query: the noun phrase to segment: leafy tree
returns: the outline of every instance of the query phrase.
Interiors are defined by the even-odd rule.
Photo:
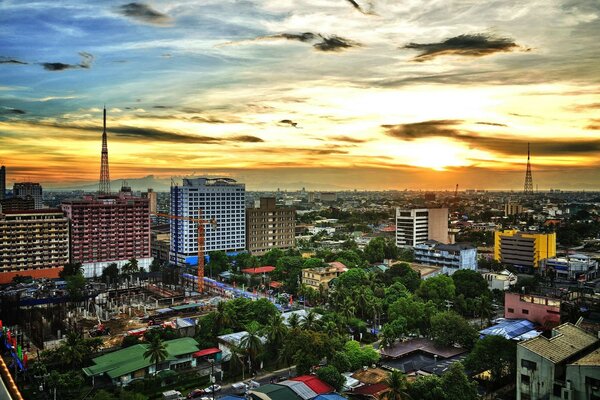
[[[144,359],[149,359],[151,363],[155,364],[155,374],[158,373],[158,364],[166,359],[168,355],[166,348],[166,346],[162,340],[159,335],[155,335],[149,343],[146,350],[143,355]]]
[[[121,346],[123,348],[129,347],[140,343],[140,341],[138,337],[133,335],[128,335],[124,337],[122,341]]]
[[[330,364],[335,367],[338,371],[343,372],[345,372],[350,371],[352,366],[348,357],[345,353],[341,351],[336,351],[338,352],[335,352],[331,360]]]
[[[328,365],[320,368],[317,372],[318,378],[335,388],[336,391],[339,391],[343,386],[345,382],[345,377],[332,365]]]
[[[299,350],[293,355],[293,360],[296,366],[296,371],[298,375],[305,375],[311,373],[313,366],[319,365],[320,359],[312,353],[307,353],[303,350]]]
[[[62,279],[66,279],[67,277],[76,275],[83,274],[83,268],[81,263],[68,263],[63,266],[63,268],[59,273],[59,277]]]
[[[132,275],[139,272],[140,270],[138,260],[132,257],[129,261],[122,266],[122,274],[126,276],[127,276],[130,280]]]
[[[441,400],[445,399],[444,389],[442,387],[442,382],[441,378],[433,374],[426,376],[418,377],[409,387],[408,393],[411,399],[416,400]]]
[[[458,344],[466,348],[470,349],[477,339],[478,335],[477,331],[462,317],[456,313],[451,311],[436,313],[431,319],[431,333],[436,344],[443,346],[453,346],[454,344]]]
[[[437,312],[437,308],[433,302],[429,301],[425,303],[412,296],[400,298],[388,307],[388,315],[390,320],[391,320],[401,317],[405,319],[406,323],[406,331],[409,333],[414,333],[427,334],[430,330],[431,325],[430,324],[431,317]]]
[[[311,268],[317,268],[326,267],[327,265],[322,259],[318,258],[309,258],[304,261],[304,262],[302,266],[302,269]]]
[[[485,295],[489,295],[489,291],[487,283],[481,274],[472,270],[458,270],[451,276],[454,283],[456,292],[463,294],[465,298],[474,298]]]
[[[333,261],[339,261],[345,265],[349,268],[355,268],[362,267],[366,265],[365,261],[357,251],[357,249],[353,249],[351,250],[344,250],[337,253]]]
[[[263,265],[276,266],[280,258],[284,257],[285,256],[284,252],[280,249],[276,248],[270,250],[262,256],[260,261],[261,265]]]
[[[345,353],[349,360],[351,365],[351,370],[356,370],[364,366],[374,364],[379,360],[380,355],[373,347],[368,345],[361,347],[358,342],[353,340],[345,343],[343,352]]]
[[[105,390],[102,389],[97,392],[96,392],[92,398],[92,400],[117,400],[117,398],[111,393]]]
[[[280,314],[276,314],[271,317],[268,323],[263,330],[267,338],[267,342],[270,350],[269,353],[275,353],[279,350],[283,343],[288,332],[288,329],[283,320]]]
[[[408,333],[407,328],[407,323],[406,319],[402,317],[399,317],[383,325],[382,333],[384,338],[385,345],[391,345],[398,339],[399,339]]]
[[[478,399],[478,396],[475,382],[469,380],[465,373],[463,364],[459,362],[452,363],[447,371],[442,375],[442,385],[445,395],[445,400],[474,400]]]
[[[73,368],[80,366],[87,357],[89,353],[84,341],[80,335],[76,332],[69,332],[66,336],[66,340],[60,349],[63,357],[66,364],[69,364]]]
[[[150,272],[160,272],[161,270],[161,263],[158,259],[154,258],[149,268]]]
[[[318,315],[312,308],[306,315],[306,316],[302,318],[301,325],[303,329],[312,330],[318,330],[319,326]]]
[[[506,376],[511,376],[515,374],[516,366],[516,342],[497,335],[489,335],[482,339],[477,341],[472,351],[467,357],[464,362],[467,369],[476,372],[491,371],[491,382],[497,382]]]
[[[413,262],[414,260],[414,250],[410,247],[406,247],[408,248],[403,248],[399,249],[398,255],[397,259],[398,259],[405,262]]]
[[[86,284],[84,276],[80,272],[79,274],[71,275],[66,276],[67,290],[72,301],[79,301],[83,298],[85,285]]]
[[[384,400],[404,400],[409,399],[408,390],[408,384],[405,375],[401,372],[397,370],[393,370],[385,381],[388,386],[388,388],[383,394],[381,398]]]
[[[392,265],[392,267],[385,271],[384,276],[384,280],[386,283],[399,282],[403,284],[409,291],[414,292],[418,288],[421,283],[420,275],[415,271],[407,264],[407,263],[403,262]]]
[[[440,275],[429,278],[422,281],[416,293],[419,297],[425,300],[430,300],[435,303],[438,307],[444,305],[446,300],[453,300],[455,295],[455,286],[452,278],[445,275]]]
[[[367,274],[365,270],[357,268],[353,268],[339,275],[338,280],[337,287],[345,289],[352,289],[357,288],[367,283]]]
[[[384,253],[385,259],[397,259],[400,253],[399,249],[396,245],[394,241],[387,239],[389,240],[385,240],[384,247]]]
[[[381,237],[378,237],[371,239],[367,245],[364,250],[365,258],[371,263],[382,262],[385,257],[385,248],[386,246],[385,239]]]
[[[207,267],[209,272],[210,272],[211,276],[215,276],[224,271],[229,267],[229,259],[224,251],[211,251]]]
[[[110,263],[102,272],[101,278],[105,283],[107,280],[109,284],[117,281],[119,274],[119,269],[117,263]]]

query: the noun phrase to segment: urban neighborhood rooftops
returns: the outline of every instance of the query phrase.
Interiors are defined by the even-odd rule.
[[[248,268],[240,270],[244,273],[249,274],[258,274],[269,273],[275,270],[275,267],[271,266],[261,266],[263,267]]]
[[[432,340],[418,338],[420,339],[414,339],[403,342],[398,342],[389,347],[380,348],[379,351],[381,355],[385,357],[396,358],[402,357],[411,353],[419,351],[425,352],[434,355],[445,358],[454,357],[467,351],[465,349],[453,347],[444,347],[435,345]]]
[[[543,336],[539,336],[535,338],[521,343],[520,345],[538,355],[547,359],[556,364],[561,362],[598,342],[596,337],[586,332],[582,329],[570,323],[565,323],[555,328],[552,333],[553,337],[549,339]]]
[[[479,332],[482,337],[493,335],[501,336],[507,339],[516,340],[524,340],[533,338],[538,336],[542,333],[536,330],[533,322],[523,319],[515,319],[511,320],[507,320],[482,330]]]

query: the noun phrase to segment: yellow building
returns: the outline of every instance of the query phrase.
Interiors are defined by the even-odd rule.
[[[322,286],[327,289],[329,281],[339,276],[343,272],[347,271],[347,267],[343,263],[337,262],[330,262],[327,267],[304,269],[302,271],[302,284],[317,290]]]
[[[556,256],[556,233],[527,233],[516,230],[495,231],[494,254],[494,259],[503,263],[525,268],[539,268],[541,260]]]

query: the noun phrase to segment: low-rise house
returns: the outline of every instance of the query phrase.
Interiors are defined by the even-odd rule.
[[[240,346],[244,338],[249,334],[246,330],[239,332],[223,335],[217,337],[219,349],[222,351],[222,361],[230,361],[232,354],[232,348],[236,348]],[[263,344],[266,344],[267,341],[266,337],[261,337],[260,339]]]
[[[566,257],[554,258],[550,258],[543,261],[544,269],[547,271],[551,269],[555,272],[557,278],[576,280],[577,279],[586,280],[590,280],[596,277],[598,268],[598,262],[591,257],[583,254],[573,254]]]
[[[487,281],[489,290],[498,290],[505,291],[509,289],[517,283],[517,276],[508,270],[504,270],[496,273],[492,272],[484,273],[483,278]]]
[[[410,263],[410,268],[419,274],[421,279],[426,279],[443,274],[443,268],[435,266],[419,264],[415,263]]]
[[[302,283],[307,286],[319,291],[320,287],[327,288],[330,281],[338,277],[342,273],[349,269],[341,262],[330,262],[327,267],[313,268],[302,269]]]
[[[198,344],[193,338],[185,337],[164,342],[168,357],[157,366],[144,356],[149,344],[139,344],[109,353],[93,359],[93,365],[82,370],[89,377],[107,377],[116,385],[127,386],[132,380],[141,379],[148,375],[153,375],[157,372],[163,370],[172,370],[196,367],[196,359],[193,355],[198,351]]]
[[[505,318],[510,319],[526,319],[539,325],[546,330],[550,329],[560,324],[560,309],[561,301],[556,299],[531,294],[507,293],[505,295]]]
[[[477,247],[467,243],[445,244],[430,240],[425,243],[414,245],[414,261],[420,264],[436,266],[441,267],[444,274],[451,275],[458,270],[463,269],[477,270]]]

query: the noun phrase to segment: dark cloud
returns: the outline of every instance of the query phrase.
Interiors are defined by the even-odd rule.
[[[331,140],[343,142],[352,143],[362,143],[366,142],[366,140],[355,138],[347,136],[335,136],[330,138]]]
[[[123,15],[142,22],[157,25],[167,25],[171,20],[169,16],[165,14],[159,12],[153,9],[146,4],[133,2],[120,6],[118,12]]]
[[[303,42],[310,42],[315,40],[319,35],[311,32],[303,32],[305,33],[295,34],[285,33],[267,36],[259,37],[258,40],[265,39],[282,39],[298,41]]]
[[[591,110],[600,109],[600,103],[589,103],[587,104],[580,104],[572,106],[571,109],[575,111],[586,111]]]
[[[458,55],[475,57],[479,57],[499,52],[508,52],[520,48],[513,39],[505,37],[499,37],[481,33],[483,34],[466,34],[453,37],[437,43],[409,43],[403,47],[407,49],[421,50],[421,53],[413,59],[419,62],[427,61],[442,55]]]
[[[5,56],[0,56],[0,64],[13,64],[26,65],[29,63],[12,58],[4,57]]]
[[[461,129],[460,125],[465,122],[461,120],[431,120],[414,123],[390,125],[381,125],[387,135],[402,140],[408,141],[434,137],[449,138],[463,143],[472,148],[481,149],[502,154],[513,155],[526,154],[527,144],[531,142],[532,154],[552,156],[553,155],[588,154],[600,151],[600,139],[587,139],[579,140],[567,139],[533,138],[510,136],[485,136],[466,130]],[[600,119],[598,125],[597,129],[600,129]],[[594,129],[592,124],[588,129]]]
[[[284,119],[279,121],[278,124],[283,125],[287,125],[293,127],[297,127],[298,123],[288,119]]]
[[[68,64],[57,62],[46,62],[41,64],[45,70],[50,71],[61,71],[69,69],[89,69],[95,57],[91,54],[86,52],[79,52],[78,54],[83,58],[79,64]]]
[[[500,127],[507,127],[508,125],[501,123],[488,122],[482,121],[478,121],[480,122],[476,122],[476,124],[483,125],[495,126]]]
[[[171,107],[168,106],[160,105],[157,105],[153,106],[153,108],[158,109],[167,109]]]
[[[26,111],[19,109],[8,107],[0,107],[0,115],[8,115],[12,114],[21,115],[26,114]]]
[[[372,3],[368,3],[369,7],[369,10],[365,10],[359,3],[354,0],[345,0],[349,3],[357,10],[362,13],[368,15],[374,15],[374,13],[372,10],[373,6]]]
[[[591,122],[591,124],[587,125],[585,129],[590,130],[600,130],[600,119],[592,119]]]
[[[239,135],[241,136],[236,136],[231,138],[230,140],[237,141],[237,142],[254,143],[260,143],[264,142],[264,140],[258,137],[249,135]]]
[[[326,52],[335,51],[341,51],[349,48],[356,47],[360,46],[360,44],[351,40],[340,37],[334,35],[334,36],[327,37],[321,36],[322,41],[312,46],[318,50]]]

